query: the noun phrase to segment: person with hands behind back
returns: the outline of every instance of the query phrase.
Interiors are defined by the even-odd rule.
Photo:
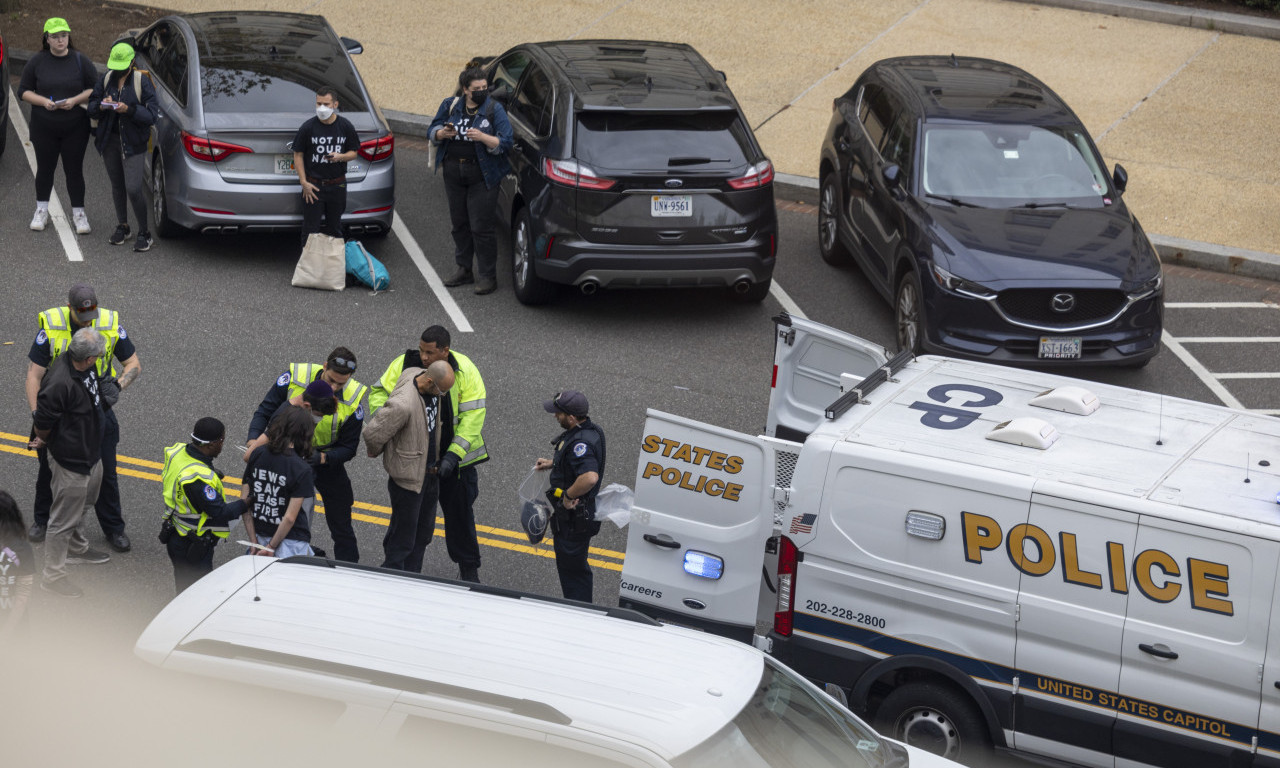
[[[302,504],[314,496],[313,471],[307,460],[312,453],[313,422],[307,410],[300,406],[287,406],[269,425],[266,432],[267,442],[252,450],[247,460],[245,482],[248,487],[249,508],[242,516],[250,539],[265,548],[254,549],[250,554],[281,557],[314,554],[310,542],[310,524]]]
[[[307,120],[298,130],[292,143],[294,169],[299,179],[303,196],[303,217],[302,240],[304,247],[310,234],[320,232],[339,238],[344,237],[341,219],[346,207],[346,171],[348,162],[356,159],[360,144],[356,130],[350,121],[338,114],[339,104],[335,90],[329,86],[321,86],[316,92],[316,116]]]
[[[134,68],[135,51],[129,43],[121,42],[112,47],[107,65],[108,73],[96,83],[88,104],[89,117],[99,119],[94,146],[103,157],[110,182],[118,225],[108,241],[111,245],[121,245],[130,235],[126,203],[131,203],[138,226],[138,235],[133,248],[134,252],[145,252],[151,248],[153,240],[148,227],[148,206],[145,191],[144,166],[152,127],[158,109],[155,90],[150,78]]]

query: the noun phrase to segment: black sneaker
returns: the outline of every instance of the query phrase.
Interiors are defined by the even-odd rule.
[[[99,564],[108,562],[111,559],[108,553],[90,548],[80,553],[69,553],[66,562],[69,564]]]
[[[47,529],[47,526],[34,521],[28,532],[28,538],[31,543],[41,543],[45,541]]]
[[[114,246],[123,244],[129,236],[131,232],[130,227],[126,224],[119,224],[109,239],[109,244]]]
[[[480,580],[478,576],[478,569],[475,567],[460,566],[460,571],[459,580],[479,584]]]
[[[70,582],[69,578],[64,577],[54,581],[50,581],[42,579],[40,585],[42,590],[68,598],[78,598],[83,596],[83,590],[77,586]]]
[[[476,279],[474,291],[475,295],[485,295],[493,293],[497,289],[496,277],[489,277],[481,276]]]
[[[135,242],[133,250],[135,252],[144,252],[149,250],[153,244],[153,239],[149,232],[140,232]]]
[[[443,285],[447,287],[454,287],[474,282],[474,277],[471,270],[460,266],[450,277],[443,281]]]

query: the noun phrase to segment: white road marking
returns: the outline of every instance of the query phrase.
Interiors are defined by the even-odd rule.
[[[1246,372],[1238,372],[1234,373],[1217,373],[1213,374],[1218,380],[1235,379],[1280,379],[1280,372],[1256,372],[1252,373]]]
[[[1220,38],[1221,32],[1212,35],[1208,41],[1158,84],[1146,95],[1134,104],[1127,112],[1096,136],[1095,142],[1100,144],[1106,135],[1112,130],[1118,126],[1152,98],[1160,90],[1186,68],[1189,64],[1200,56]]]
[[[784,290],[778,282],[774,281],[770,289],[770,293],[783,307],[790,315],[804,319],[808,319],[806,315]]]
[[[1179,341],[1185,343],[1280,343],[1280,336],[1273,337],[1185,337],[1179,338]]]
[[[77,240],[77,236],[62,207],[55,190],[49,199],[49,210],[51,221],[57,231],[69,261],[82,262],[83,256]],[[34,176],[37,166],[33,147],[30,142],[29,129],[11,87],[9,93],[9,118],[22,145]]]
[[[1267,309],[1280,309],[1280,304],[1265,302],[1165,302],[1164,308],[1183,309],[1201,308],[1218,309],[1250,309],[1254,308]]]
[[[472,327],[434,269],[427,260],[424,253],[399,215],[394,212],[392,229],[438,299],[459,332],[473,332]]]
[[[1226,405],[1233,408],[1244,409],[1243,405],[1221,384],[1215,376],[1211,373],[1193,356],[1184,348],[1178,339],[1165,330],[1162,334],[1162,342],[1172,352]]]

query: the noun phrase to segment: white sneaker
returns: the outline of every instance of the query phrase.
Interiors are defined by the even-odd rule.
[[[43,231],[51,219],[47,209],[37,209],[30,224],[30,229],[36,231]]]
[[[91,228],[84,210],[73,210],[73,221],[77,234],[83,235],[91,233]]]

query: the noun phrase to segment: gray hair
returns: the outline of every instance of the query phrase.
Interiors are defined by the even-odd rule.
[[[82,362],[92,357],[99,357],[104,354],[106,343],[104,336],[94,328],[87,327],[77,330],[73,336],[68,349],[68,353],[73,361]]]

